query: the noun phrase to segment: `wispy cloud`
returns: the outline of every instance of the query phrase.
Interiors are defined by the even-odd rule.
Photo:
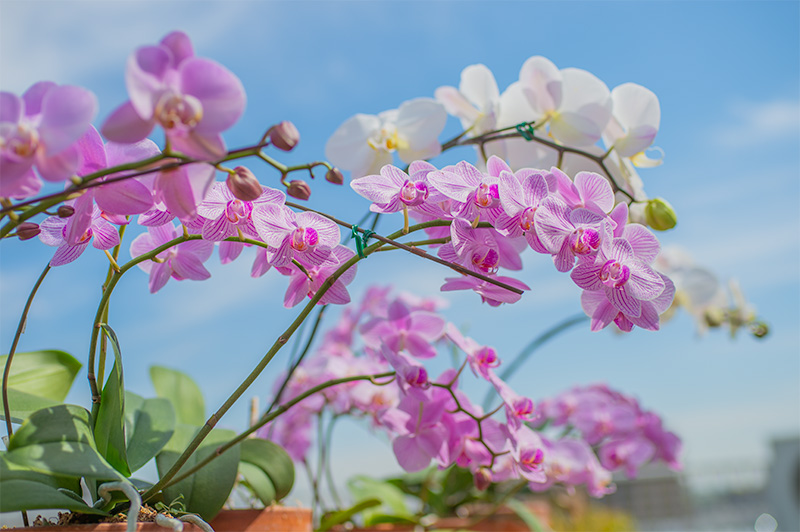
[[[731,104],[729,109],[730,119],[727,123],[718,125],[713,128],[712,137],[719,145],[730,147],[740,147],[757,143],[764,143],[795,139],[800,135],[800,101],[796,99],[773,99],[775,100],[757,102],[751,101],[738,101]]]

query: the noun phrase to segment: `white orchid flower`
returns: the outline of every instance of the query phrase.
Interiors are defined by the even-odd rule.
[[[570,68],[558,70],[553,63],[541,56],[535,56],[528,59],[523,65],[520,72],[520,81],[523,91],[538,119],[545,119],[549,124],[549,134],[560,142],[573,147],[591,146],[597,142],[611,117],[612,104],[609,90],[605,84],[592,74],[582,69]]]
[[[352,179],[367,175],[378,174],[382,167],[393,162],[393,154],[396,152],[401,160],[406,163],[437,156],[441,151],[441,145],[437,138],[444,128],[447,117],[445,109],[441,104],[430,98],[418,98],[403,103],[398,109],[385,111],[377,115],[358,114],[345,121],[334,133],[328,141],[325,148],[326,157],[334,165],[341,169],[350,171]]]
[[[435,92],[435,97],[445,108],[448,113],[460,119],[462,126],[469,136],[477,136],[495,130],[500,109],[500,95],[496,81],[491,71],[483,64],[469,65],[462,71],[459,88],[448,86],[439,87]]]
[[[645,150],[651,146],[659,129],[660,121],[660,106],[657,96],[651,91],[640,85],[632,83],[625,83],[613,89],[611,96],[613,107],[613,114],[603,133],[603,141],[609,149],[613,148],[620,157],[630,159],[635,166],[644,167],[651,167],[661,164],[663,157],[652,159],[645,155]]]

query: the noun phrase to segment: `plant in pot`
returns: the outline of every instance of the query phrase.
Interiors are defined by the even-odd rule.
[[[468,290],[492,307],[518,302],[529,288],[522,280],[498,272],[522,270],[521,253],[529,247],[575,282],[586,316],[562,326],[657,330],[677,287],[655,264],[660,245],[652,230],[671,229],[676,217],[665,200],[646,198],[633,165],[655,164],[641,154],[652,144],[661,117],[656,97],[644,87],[628,83],[611,91],[594,75],[575,69],[558,70],[547,58],[533,57],[523,64],[519,84],[501,96],[490,71],[480,64],[465,69],[460,87],[440,87],[433,98],[417,98],[376,116],[359,114],[346,121],[326,143],[327,160],[288,165],[275,153],[293,150],[300,138],[297,129],[285,120],[269,128],[254,145],[229,150],[222,136],[244,113],[245,90],[237,76],[215,61],[196,55],[188,35],[175,31],[156,44],[137,48],[128,59],[125,78],[130,100],[118,106],[95,130],[96,98],[86,89],[41,81],[20,96],[0,92],[0,132],[3,138],[0,173],[0,238],[35,239],[56,249],[29,295],[4,366],[2,393],[7,449],[0,454],[0,511],[68,509],[81,521],[127,512],[126,530],[135,530],[143,502],[155,508],[151,519],[180,529],[182,520],[207,530],[237,484],[267,505],[286,496],[293,485],[294,459],[302,461],[310,415],[330,427],[336,415],[353,414],[367,418],[388,435],[400,465],[410,472],[424,471],[432,463],[446,471],[443,482],[433,470],[422,481],[425,504],[456,508],[464,505],[440,499],[467,477],[478,490],[510,498],[511,489],[490,485],[513,480],[517,489],[583,485],[597,495],[611,489],[609,470],[659,459],[675,463],[678,440],[630,398],[604,388],[593,388],[575,420],[515,393],[497,367],[502,359],[493,348],[469,337],[439,314],[436,302],[426,297],[389,296],[386,289],[373,289],[359,307],[346,310],[317,356],[306,359],[326,306],[348,304],[358,263],[379,252],[400,251],[454,270],[441,291]],[[241,383],[209,417],[199,389],[186,374],[162,367],[150,368],[157,397],[145,399],[126,390],[122,370],[133,358],[117,338],[110,302],[123,276],[141,269],[148,275],[150,292],[158,292],[169,282],[210,278],[205,264],[217,249],[223,264],[236,260],[247,247],[255,253],[251,276],[285,276],[284,306],[302,308]],[[36,293],[50,271],[74,262],[90,246],[109,259],[97,310],[88,332],[86,367],[91,397],[89,408],[63,403],[81,362],[55,349],[15,353]],[[216,427],[312,314],[315,322],[278,384],[267,408],[241,433]],[[312,188],[294,175],[324,169],[327,182],[340,186],[345,178],[337,166],[351,173],[351,188],[370,202],[368,214],[356,225],[288,199],[308,200]],[[478,407],[460,386],[466,369],[490,385],[496,404]],[[362,500],[344,513],[319,514],[319,528],[329,528],[382,501]],[[477,160],[438,167],[428,161],[460,147],[476,147]],[[445,347],[453,351],[454,365],[435,374],[425,363]],[[246,158],[265,166],[279,178],[264,185],[251,168],[238,164]],[[461,120],[463,130],[448,140],[439,141],[449,113]],[[753,315],[729,313],[721,318],[764,331]],[[132,476],[153,459],[158,473],[150,484]],[[316,508],[321,509],[319,478],[325,464],[321,459],[312,474]],[[378,219],[397,221],[397,230],[385,236],[376,232]],[[544,433],[542,423],[576,428],[556,437]],[[426,525],[421,516],[382,516]],[[164,132],[161,147],[149,138],[154,131]],[[618,445],[605,455],[606,438]],[[395,153],[406,167],[393,166]]]

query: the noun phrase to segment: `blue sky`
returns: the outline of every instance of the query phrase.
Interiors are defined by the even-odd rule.
[[[660,99],[663,120],[656,142],[666,153],[664,166],[640,171],[649,195],[667,197],[680,216],[677,228],[659,236],[664,244],[679,244],[724,281],[734,276],[773,332],[762,342],[742,333],[734,341],[722,330],[698,338],[693,322],[683,313],[655,333],[638,331],[626,336],[575,329],[545,347],[510,383],[536,400],[576,385],[603,381],[637,397],[685,439],[685,460],[691,465],[721,460],[764,461],[770,438],[800,431],[800,255],[798,251],[800,162],[799,34],[800,4],[793,2],[224,2],[56,2],[4,0],[0,5],[0,89],[20,93],[40,79],[85,86],[97,94],[101,105],[97,123],[126,98],[123,76],[126,57],[138,45],[154,43],[174,28],[188,32],[199,54],[223,63],[241,78],[249,97],[244,118],[225,135],[230,148],[254,143],[268,126],[283,119],[294,121],[302,134],[299,148],[279,159],[294,164],[324,157],[324,143],[342,121],[356,113],[377,113],[446,85],[457,85],[462,68],[482,62],[494,72],[501,90],[517,79],[521,64],[532,55],[545,55],[559,67],[586,68],[612,87],[630,80],[652,89]],[[286,282],[273,272],[255,281],[249,277],[250,255],[222,268],[215,257],[210,261],[211,281],[170,283],[159,294],[149,295],[145,273],[133,270],[120,284],[112,301],[111,322],[121,340],[128,388],[152,395],[146,368],[155,363],[182,368],[202,385],[209,410],[221,404],[298,312],[281,308]],[[481,305],[474,294],[449,294],[447,317],[510,359],[535,335],[579,310],[579,290],[545,258],[529,252],[520,278],[533,288],[518,304],[495,309]],[[19,351],[58,347],[85,361],[91,326],[107,264],[102,254],[88,252],[75,263],[51,271],[34,306]],[[0,244],[0,348],[8,350],[27,293],[54,250],[35,241]],[[394,252],[364,261],[350,291],[357,297],[372,283],[391,283],[422,295],[434,295],[449,270]],[[397,470],[387,445],[354,428],[357,446],[340,435],[334,446],[339,472]],[[316,180],[311,205],[355,223],[368,204],[348,189]],[[279,356],[249,392],[267,400],[267,391],[286,358]],[[247,405],[242,401],[221,423],[238,430],[246,425]],[[82,373],[69,399],[88,406],[88,388]],[[266,186],[278,176],[254,162],[251,166]],[[465,148],[436,162],[474,158]],[[378,229],[391,233],[401,221],[388,217]],[[457,121],[452,118],[443,138],[456,131]]]

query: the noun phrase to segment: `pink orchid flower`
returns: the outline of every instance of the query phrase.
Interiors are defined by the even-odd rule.
[[[202,204],[198,208],[198,214],[205,218],[202,233],[204,239],[214,241],[220,241],[233,236],[237,236],[238,231],[251,238],[258,238],[258,234],[253,221],[252,212],[258,207],[265,205],[278,205],[282,206],[285,201],[285,193],[265,186],[261,195],[253,201],[239,200],[234,196],[225,182],[217,182]]]
[[[49,264],[54,267],[66,264],[75,260],[81,255],[91,242],[94,247],[101,250],[107,250],[117,246],[120,242],[119,234],[113,225],[102,218],[100,209],[92,203],[91,197],[83,198],[85,207],[77,206],[74,216],[67,218],[61,218],[57,216],[48,217],[40,225],[41,232],[39,236],[42,242],[51,246],[59,246]],[[79,210],[86,211],[90,214],[85,217],[80,215]],[[67,204],[73,204],[77,202],[68,202]],[[88,217],[88,222],[84,219]]]
[[[102,127],[102,133],[110,140],[122,143],[138,142],[148,136],[157,123],[164,128],[168,142],[172,148],[189,156],[203,160],[219,158],[227,152],[220,133],[229,128],[239,119],[245,107],[245,92],[239,79],[224,67],[208,59],[195,57],[189,37],[181,32],[172,32],[157,45],[140,47],[130,56],[126,71],[126,83],[130,99],[111,114]]]
[[[334,273],[341,265],[355,256],[355,252],[344,246],[338,245],[331,251],[331,260],[317,265],[308,264],[299,259],[297,260],[305,267],[306,273],[292,263],[285,267],[276,267],[282,274],[290,276],[290,280],[284,300],[284,307],[289,308],[297,305],[306,297],[311,298],[321,287],[324,281]],[[320,299],[318,304],[345,304],[350,302],[350,296],[346,288],[355,277],[357,268],[354,264],[340,276]]]
[[[267,254],[270,264],[276,267],[287,267],[295,258],[311,265],[317,266],[333,258],[332,251],[340,243],[340,231],[335,223],[319,214],[308,212],[296,213],[287,207],[270,203],[264,203],[251,214],[258,234],[270,247]]]
[[[155,293],[163,287],[171,277],[180,281],[186,279],[197,280],[204,280],[210,278],[210,272],[202,265],[213,253],[214,243],[202,240],[192,240],[179,244],[159,253],[154,260],[143,261],[138,264],[139,268],[149,274],[149,288],[151,293]],[[131,256],[135,258],[156,248],[182,235],[182,230],[172,224],[147,228],[149,232],[140,234],[132,241],[130,249]]]
[[[0,92],[0,197],[25,198],[37,193],[41,187],[41,182],[33,172],[34,166],[42,178],[48,181],[63,181],[74,175],[81,163],[81,156],[76,143],[89,127],[98,107],[96,96],[84,88],[73,86],[58,86],[51,82],[40,82],[33,85],[20,97],[8,92]]]
[[[444,332],[445,320],[440,316],[432,312],[420,310],[411,311],[407,305],[400,300],[395,300],[389,307],[386,319],[376,318],[364,324],[360,330],[364,341],[367,346],[377,349],[383,344],[395,353],[405,349],[412,355],[418,358],[433,358],[436,354],[436,350],[431,344],[440,338]]]

